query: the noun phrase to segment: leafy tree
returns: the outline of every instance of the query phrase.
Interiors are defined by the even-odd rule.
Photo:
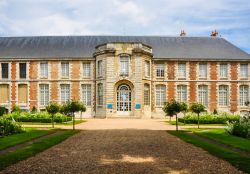
[[[33,105],[31,112],[32,113],[36,113],[37,112],[37,108],[34,106]]]
[[[10,112],[21,112],[21,110],[19,106],[15,105],[12,107],[12,111]]]
[[[60,105],[59,104],[55,102],[51,102],[46,108],[46,110],[50,115],[51,113],[52,119],[52,126],[54,129],[54,115],[60,111]]]
[[[175,114],[176,118],[176,131],[178,131],[178,119],[177,115],[180,111],[181,113],[181,103],[174,100],[170,101],[172,102],[166,102],[166,103],[163,108],[163,111],[167,114],[165,115],[174,116]]]
[[[198,118],[198,129],[199,127],[199,117],[200,113],[205,111],[205,106],[199,103],[194,103],[190,106],[190,110],[195,113],[197,114]]]
[[[85,112],[86,110],[86,108],[84,104],[82,103],[81,104],[80,106],[81,118],[82,121],[82,112]]]
[[[186,113],[188,110],[188,105],[184,102],[179,103],[181,104],[181,112],[183,113],[184,117],[184,125],[185,123],[185,119]]]
[[[6,108],[4,106],[0,106],[0,116],[3,116],[6,112]]]

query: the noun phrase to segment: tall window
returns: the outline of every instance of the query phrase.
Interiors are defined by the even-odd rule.
[[[184,63],[179,63],[178,66],[178,77],[181,78],[186,78],[186,64]]]
[[[247,85],[241,85],[240,88],[240,106],[245,106],[245,102],[249,101],[249,89]]]
[[[187,86],[185,85],[178,85],[177,88],[177,101],[182,102],[186,102],[187,100]]]
[[[226,64],[220,64],[220,78],[227,78],[228,76],[228,65]]]
[[[228,86],[226,85],[220,85],[219,88],[219,105],[222,106],[227,106],[228,104]]]
[[[61,74],[63,78],[68,78],[69,76],[69,63],[67,62],[62,62],[61,65]]]
[[[199,85],[198,88],[198,99],[199,103],[203,104],[204,106],[208,106],[208,86],[206,85]]]
[[[9,93],[9,85],[7,84],[0,84],[0,97],[1,95],[0,99],[0,103],[8,103],[10,98]]]
[[[159,106],[163,106],[166,101],[166,89],[165,85],[157,85],[156,88],[156,105]]]
[[[62,84],[61,86],[60,84],[61,90],[61,103],[63,104],[69,101],[70,99],[70,85],[68,84]]]
[[[99,83],[97,87],[98,92],[97,90],[98,101],[98,105],[101,106],[103,105],[103,84]]]
[[[27,104],[28,102],[28,89],[27,84],[19,84],[18,87],[18,103],[21,104]]]
[[[8,79],[9,75],[9,68],[8,63],[3,63],[1,64],[1,68],[2,72],[1,70],[2,74],[2,79]]]
[[[165,68],[164,64],[156,64],[156,76],[159,77],[164,77],[165,69]]]
[[[199,66],[199,78],[207,78],[207,64],[205,63],[200,63]]]
[[[91,73],[91,67],[90,63],[83,63],[83,76],[86,77],[90,77]]]
[[[100,60],[97,62],[98,70],[98,76],[102,76],[103,70],[103,68],[102,65],[103,67],[102,63],[103,65],[102,60]]]
[[[48,63],[40,63],[40,76],[43,78],[47,78],[48,76]]]
[[[90,106],[91,104],[91,85],[89,84],[83,84],[82,87],[82,100],[85,105]]]
[[[125,56],[121,57],[120,58],[120,74],[123,75],[128,75],[129,71],[129,57]]]
[[[150,86],[147,84],[145,84],[144,87],[144,105],[150,105]]]
[[[25,79],[26,77],[26,73],[27,69],[26,71],[27,67],[26,69],[26,63],[19,63],[19,68],[20,78],[21,78]]]
[[[144,68],[146,78],[147,77],[151,76],[150,75],[150,62],[149,61],[145,61]]]
[[[39,84],[40,90],[40,105],[43,106],[47,106],[49,102],[49,85],[47,84],[41,84],[40,86]]]
[[[244,78],[248,77],[248,64],[240,64],[240,77],[246,77]]]

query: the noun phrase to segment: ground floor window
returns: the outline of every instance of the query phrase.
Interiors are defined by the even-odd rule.
[[[47,106],[49,102],[49,85],[47,84],[42,84],[38,87],[40,87],[40,105],[43,106]]]
[[[61,103],[64,104],[70,100],[70,85],[68,84],[63,84],[59,87],[61,87]]]
[[[99,106],[102,106],[103,104],[103,84],[101,83],[100,82],[97,86],[97,95],[98,99],[97,97],[98,100],[97,101]]]
[[[145,84],[144,87],[144,105],[150,105],[150,86],[147,84]]]
[[[204,106],[208,106],[208,86],[206,85],[199,85],[198,88],[198,102],[204,105]]]
[[[156,85],[156,106],[163,106],[166,101],[166,86],[164,85]]]
[[[186,102],[187,100],[187,86],[185,85],[178,85],[177,88],[177,101],[182,102]]]
[[[82,100],[84,104],[84,105],[89,106],[91,105],[91,85],[89,84],[83,84],[82,87]]]
[[[9,101],[9,85],[7,84],[0,84],[0,103],[8,103]]]
[[[28,102],[28,88],[27,84],[19,84],[18,87],[18,103],[21,104],[27,104]]]
[[[222,106],[227,106],[228,104],[228,86],[226,85],[220,85],[219,88],[219,105]]]
[[[249,101],[249,90],[247,85],[241,85],[239,90],[240,92],[240,106],[245,106],[245,102]]]

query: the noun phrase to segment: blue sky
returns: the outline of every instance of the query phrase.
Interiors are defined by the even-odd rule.
[[[220,35],[250,54],[250,0],[157,0],[0,0],[0,36],[18,36],[41,35],[163,35],[178,36],[182,28],[187,32],[188,36],[209,36],[212,30],[217,29]]]

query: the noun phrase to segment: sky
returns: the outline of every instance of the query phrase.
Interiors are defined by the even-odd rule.
[[[210,36],[211,31],[216,29],[219,33],[219,36],[224,38],[250,54],[250,0],[0,0],[0,36],[11,36],[64,35],[152,35],[179,36],[181,30],[185,30],[188,36]]]

